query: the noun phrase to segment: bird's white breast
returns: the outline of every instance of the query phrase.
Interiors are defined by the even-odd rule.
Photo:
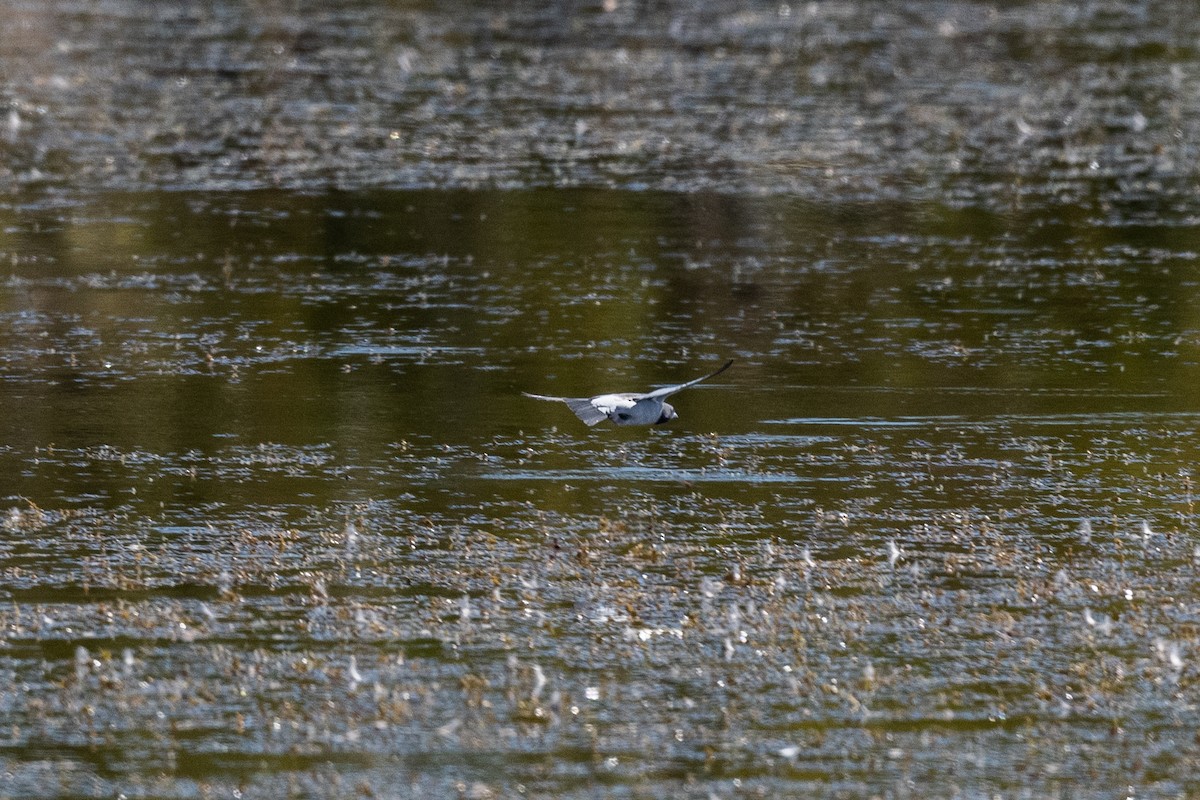
[[[609,394],[595,397],[591,401],[592,405],[607,416],[617,425],[651,425],[658,421],[662,413],[662,400],[658,398],[646,398],[639,400],[620,394]]]

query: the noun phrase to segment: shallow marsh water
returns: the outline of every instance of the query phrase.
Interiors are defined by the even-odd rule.
[[[465,5],[173,9],[48,3],[5,6],[27,33],[2,45],[10,109],[0,221],[0,797],[414,796],[663,797],[1189,797],[1200,792],[1198,536],[1194,485],[1200,423],[1200,204],[1195,203],[1196,77],[1193,16],[1136,5],[829,4],[737,10],[718,5],[515,6],[505,15]],[[677,397],[680,419],[664,429],[587,429],[566,410],[519,395],[643,388],[697,376],[727,357],[734,369]]]

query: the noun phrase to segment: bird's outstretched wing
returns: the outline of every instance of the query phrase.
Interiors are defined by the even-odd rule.
[[[539,395],[526,392],[522,392],[523,395],[535,399],[565,403],[587,426],[593,426],[608,418],[606,414],[594,406],[589,398],[571,398]]]
[[[714,377],[725,371],[733,364],[733,360],[731,359],[718,369],[711,373],[681,384],[665,387],[646,393],[636,396],[640,399],[663,398],[689,387]]]

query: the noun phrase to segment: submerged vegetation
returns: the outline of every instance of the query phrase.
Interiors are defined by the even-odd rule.
[[[60,757],[11,759],[15,795],[83,785],[182,796],[229,788],[325,795],[454,789],[475,796],[589,794],[597,782],[632,796],[713,791],[903,793],[908,783],[986,785],[1009,792],[1031,783],[1069,794],[1081,774],[1122,772],[1138,784],[1191,793],[1198,744],[1178,733],[1194,726],[1198,619],[1192,594],[1197,566],[1190,452],[1175,445],[1195,429],[1195,415],[1137,415],[1108,415],[1083,421],[1030,415],[1007,420],[865,420],[853,429],[815,419],[776,425],[785,435],[671,435],[615,442],[537,433],[475,449],[411,443],[378,463],[340,463],[302,447],[222,448],[206,457],[83,449],[42,454],[39,470],[62,476],[98,462],[110,485],[209,482],[214,497],[279,495],[281,485],[350,484],[379,498],[321,504],[227,500],[209,505],[76,502],[65,512],[15,504],[5,517],[1,561],[8,602],[0,614],[10,692],[4,701],[12,743],[54,742],[74,754],[66,774]],[[563,471],[549,465],[582,448],[621,460]],[[1153,448],[1155,472],[1126,463]]]

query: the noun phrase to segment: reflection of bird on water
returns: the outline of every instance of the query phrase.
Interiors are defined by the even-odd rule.
[[[586,425],[593,426],[607,418],[617,425],[641,425],[662,424],[678,417],[672,405],[665,402],[665,398],[684,389],[716,376],[730,367],[734,361],[730,360],[714,372],[687,382],[644,393],[621,393],[603,394],[587,398],[554,397],[523,392],[525,396],[538,399],[565,403]]]

